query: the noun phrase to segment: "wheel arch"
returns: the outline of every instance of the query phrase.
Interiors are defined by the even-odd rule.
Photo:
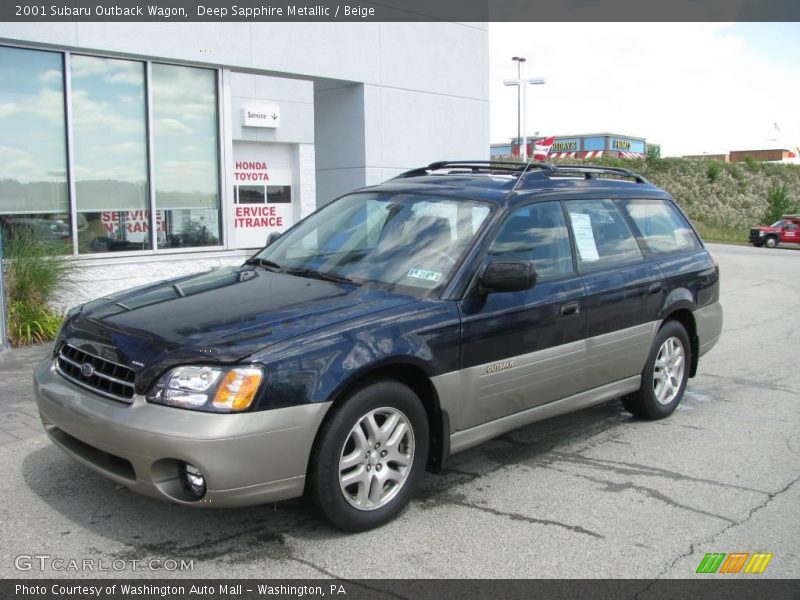
[[[399,357],[374,364],[355,373],[338,387],[330,396],[332,404],[315,437],[314,446],[319,442],[319,434],[327,420],[331,418],[338,406],[356,391],[378,381],[385,380],[397,381],[407,386],[420,398],[428,418],[430,442],[427,466],[428,470],[436,470],[442,467],[449,453],[449,421],[446,411],[441,410],[438,394],[431,380],[428,366],[413,357]]]
[[[668,321],[675,321],[681,324],[686,331],[690,342],[691,359],[689,376],[694,377],[697,371],[699,359],[699,342],[695,319],[692,311],[687,305],[680,305],[671,308],[665,315],[660,326],[663,327]]]

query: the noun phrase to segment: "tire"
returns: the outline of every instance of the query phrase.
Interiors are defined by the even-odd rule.
[[[354,391],[337,406],[321,428],[312,452],[307,480],[307,496],[320,516],[338,529],[349,532],[358,532],[382,525],[394,518],[408,503],[425,470],[429,447],[429,427],[426,411],[417,395],[408,387],[398,382],[386,380],[373,383]]]
[[[778,246],[778,239],[774,236],[769,236],[767,237],[766,237],[764,242],[764,246],[768,248],[774,248]]]
[[[636,392],[622,398],[623,406],[635,416],[648,419],[662,419],[672,414],[682,399],[688,381],[691,362],[691,348],[688,335],[684,327],[678,321],[667,321],[660,329],[655,339],[642,374],[641,388]]]

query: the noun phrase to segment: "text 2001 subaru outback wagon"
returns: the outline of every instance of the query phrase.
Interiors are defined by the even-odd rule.
[[[414,170],[388,182],[344,196],[307,217],[238,268],[227,268],[150,285],[92,301],[71,311],[50,356],[36,368],[35,387],[42,419],[52,441],[83,463],[135,491],[189,505],[222,506],[253,504],[308,494],[319,512],[337,527],[354,532],[381,524],[395,516],[408,502],[426,467],[441,466],[448,456],[520,426],[619,397],[630,412],[644,418],[664,418],[676,408],[701,356],[715,344],[722,328],[718,267],[670,196],[637,175],[620,169],[450,162]]]

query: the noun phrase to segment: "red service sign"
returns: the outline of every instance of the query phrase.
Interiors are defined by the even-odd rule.
[[[118,231],[121,226],[121,220],[120,216],[122,215],[122,222],[128,234],[137,233],[145,233],[149,231],[149,211],[143,210],[132,211],[116,212],[106,211],[101,213],[101,220],[107,231],[111,235]],[[156,227],[157,231],[166,232],[167,228],[166,223],[163,218],[163,211],[157,211],[156,216]]]
[[[283,227],[283,216],[277,214],[276,206],[272,205],[237,205],[235,211],[234,227],[239,228]]]

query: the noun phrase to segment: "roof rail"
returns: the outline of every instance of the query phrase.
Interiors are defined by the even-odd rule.
[[[595,175],[612,175],[634,179],[635,183],[650,184],[648,180],[638,174],[623,168],[594,165],[557,165],[552,163],[537,161],[532,161],[527,163],[509,160],[491,160],[487,161],[439,161],[401,173],[392,179],[400,179],[424,176],[443,169],[455,169],[468,171],[472,173],[496,173],[519,174],[518,184],[531,178],[539,179],[561,174],[580,173],[587,179],[593,179]]]
[[[514,161],[501,161],[442,161],[434,162],[424,167],[421,167],[404,172],[393,179],[400,179],[428,175],[435,171],[448,168],[468,170],[473,173],[524,173],[528,167],[535,168],[544,169],[548,171],[555,171],[554,165],[550,163],[540,162],[525,163]]]
[[[554,167],[554,174],[575,173],[582,173],[586,179],[591,179],[596,175],[600,175],[604,174],[613,175],[634,179],[636,183],[645,184],[651,184],[647,179],[640,175],[627,169],[616,167],[611,167],[591,165],[559,165]]]

